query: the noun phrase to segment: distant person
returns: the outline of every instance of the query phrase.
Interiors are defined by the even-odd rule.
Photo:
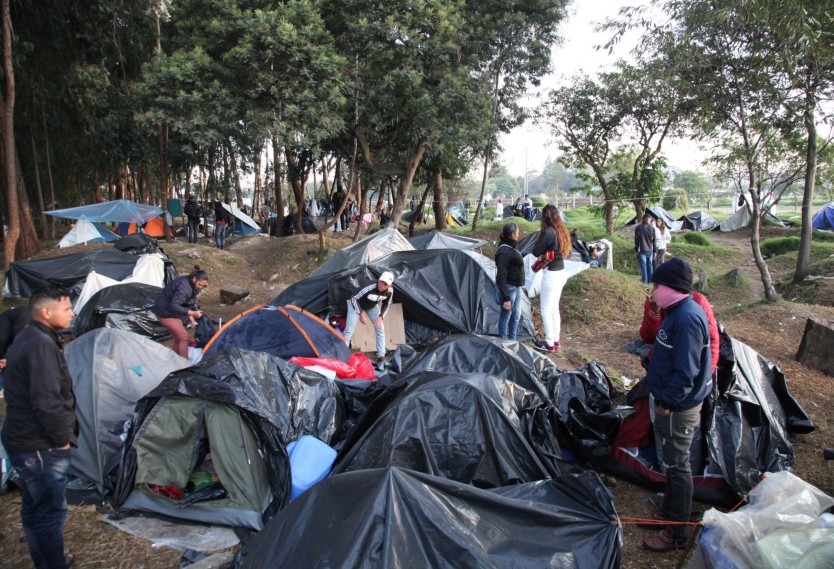
[[[386,356],[386,342],[384,324],[384,318],[392,302],[394,275],[389,271],[385,271],[380,276],[378,280],[365,284],[348,300],[344,336],[346,345],[350,348],[350,342],[358,322],[364,324],[370,319],[375,329],[376,341],[376,351],[377,361],[381,362]]]
[[[526,193],[524,197],[523,208],[523,214],[524,218],[528,221],[532,221],[532,214],[533,204],[532,199]]]
[[[695,428],[700,424],[700,411],[704,400],[713,389],[711,352],[709,326],[704,310],[692,299],[692,270],[687,261],[674,257],[659,267],[651,277],[654,284],[652,296],[655,303],[667,313],[661,325],[653,349],[646,379],[654,401],[655,427],[662,442],[663,460],[667,463],[665,489],[661,509],[662,520],[690,523],[693,488],[692,474],[689,457]],[[687,525],[676,523],[643,541],[644,549],[655,552],[667,552],[685,548],[687,543]]]
[[[656,251],[653,260],[653,267],[657,267],[664,262],[664,260],[670,241],[671,243],[672,237],[669,228],[665,221],[659,218],[657,219],[655,227]]]
[[[199,227],[200,219],[203,213],[201,205],[195,199],[194,194],[189,194],[183,209],[187,219],[187,235],[189,243],[197,243],[199,232]]]
[[[21,521],[35,568],[66,568],[73,560],[65,556],[62,526],[67,516],[66,490],[70,460],[70,448],[77,445],[78,425],[71,377],[66,364],[59,332],[69,327],[73,316],[72,305],[67,291],[59,288],[48,288],[35,293],[30,300],[32,322],[21,331],[7,353],[6,415],[2,430],[2,442],[19,477],[17,484],[22,491]]]
[[[0,314],[0,398],[3,398],[3,393],[5,381],[5,369],[7,365],[6,355],[14,339],[32,320],[32,312],[30,307],[12,307]]]
[[[339,214],[339,210],[344,202],[346,206],[339,216],[335,228],[335,232],[340,232],[349,229],[347,225],[347,213],[346,215],[347,205],[345,202],[347,198],[345,190],[340,185],[332,197],[332,206],[334,211],[334,215]]]
[[[513,206],[512,211],[512,215],[515,217],[524,218],[524,213],[522,200],[519,196]]]
[[[503,203],[502,198],[498,197],[496,200],[496,212],[494,220],[502,220],[503,218]]]
[[[544,341],[535,341],[536,349],[549,353],[555,353],[560,347],[561,320],[559,306],[562,290],[567,280],[567,276],[564,267],[564,259],[569,257],[571,248],[571,242],[569,233],[562,220],[556,207],[549,203],[543,210],[539,233],[532,250],[532,254],[537,257],[552,251],[554,259],[542,270],[542,281],[540,293],[540,303],[541,315],[545,336]]]
[[[232,222],[232,218],[230,213],[226,209],[221,201],[217,200],[214,205],[215,221],[215,229],[214,233],[215,239],[215,244],[218,249],[225,249],[225,243],[228,230]]]
[[[495,253],[496,273],[496,285],[503,300],[499,320],[499,336],[505,339],[516,340],[521,314],[522,289],[525,279],[524,263],[522,255],[516,248],[519,237],[519,226],[513,222],[509,222],[502,227],[502,231],[499,238],[500,242]]]
[[[192,329],[196,328],[196,320],[202,317],[203,313],[197,307],[197,297],[208,285],[208,274],[196,265],[193,271],[188,275],[178,277],[166,285],[160,294],[151,310],[157,317],[158,322],[172,333],[174,340],[172,349],[182,357],[188,358],[189,335],[182,323],[186,317],[190,322]]]
[[[638,262],[640,267],[642,282],[645,284],[650,284],[653,270],[653,258],[656,247],[656,239],[654,227],[652,225],[653,217],[647,213],[643,217],[643,221],[635,229],[634,244]]]

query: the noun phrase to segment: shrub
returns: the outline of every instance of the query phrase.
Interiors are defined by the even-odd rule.
[[[705,247],[709,247],[713,246],[713,244],[704,233],[696,232],[692,231],[684,233],[681,237],[681,240],[686,243],[699,246]]]
[[[677,209],[685,211],[689,211],[689,202],[687,194],[685,190],[680,188],[674,188],[667,191],[664,196],[662,202],[663,209],[670,210]]]
[[[790,252],[794,252],[799,250],[800,242],[800,238],[795,236],[789,236],[787,237],[770,238],[762,241],[760,245],[762,253],[768,255],[778,255]]]

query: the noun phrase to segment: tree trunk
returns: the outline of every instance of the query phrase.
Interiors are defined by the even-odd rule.
[[[161,123],[158,126],[158,147],[160,166],[160,183],[159,187],[161,207],[163,211],[163,215],[167,212],[168,188],[168,169],[165,132],[165,125]],[[163,223],[164,239],[169,243],[173,241],[171,231],[167,223]]]
[[[778,299],[767,264],[762,256],[760,246],[760,234],[761,218],[763,214],[760,201],[760,194],[757,188],[750,187],[749,192],[752,204],[751,227],[750,241],[755,263],[759,270],[764,290],[765,298],[770,302],[774,302]]]
[[[237,164],[237,158],[231,145],[229,147],[229,152],[231,164],[232,176],[234,181],[237,206],[240,209],[243,205],[243,198],[238,169]]]
[[[45,117],[45,113],[42,108],[42,125],[44,133],[45,147],[45,155],[47,175],[50,193],[50,210],[57,209],[57,205],[55,195],[51,165],[50,150],[49,136]],[[52,217],[50,228],[50,239],[54,240],[56,237],[56,218]]]
[[[444,205],[442,191],[442,175],[440,172],[436,172],[430,179],[433,193],[433,209],[435,216],[435,226],[438,231],[442,231],[446,229],[445,207]]]
[[[261,167],[260,160],[260,150],[256,155],[254,161],[254,185],[253,200],[252,207],[253,205],[252,213],[254,218],[255,212],[259,213],[260,211],[261,176],[260,167]]]
[[[231,178],[228,153],[225,145],[223,145],[221,149],[222,153],[223,167],[223,179],[222,183],[223,189],[223,200],[225,203],[229,203],[230,199]]]
[[[353,238],[354,243],[358,241],[363,234],[362,231],[362,221],[364,214],[364,203],[361,174],[357,174],[356,179],[356,199],[358,216],[356,220],[355,232]]]
[[[807,135],[806,162],[801,217],[801,235],[796,267],[793,282],[799,285],[810,273],[810,255],[813,230],[811,213],[812,201],[814,196],[817,167],[817,136],[814,111],[816,101],[814,92],[806,86],[806,104],[803,116]],[[807,78],[806,81],[813,81],[813,78]]]
[[[472,230],[474,231],[482,214],[485,194],[485,189],[488,177],[488,167],[492,144],[491,146],[491,142],[488,146],[484,161],[484,165],[481,189],[475,214],[472,221]]]
[[[4,235],[4,270],[8,270],[9,265],[15,260],[15,248],[20,235],[20,219],[18,213],[17,181],[16,162],[15,158],[14,119],[15,88],[12,59],[11,22],[9,0],[2,0],[3,60],[3,64],[5,79],[3,98],[2,132],[3,152],[3,173],[6,186],[6,197],[8,232]]]
[[[324,252],[325,244],[325,236],[327,231],[336,224],[347,205],[355,170],[355,165],[358,152],[358,142],[354,138],[354,147],[351,161],[348,181],[349,185],[338,211],[334,212],[334,216],[332,220],[319,230],[319,242],[320,250]],[[339,176],[341,160],[337,160],[336,168],[335,181],[337,186],[341,183]],[[354,237],[354,242],[358,232],[358,227]]]
[[[282,176],[279,165],[280,150],[277,138],[274,134],[272,137],[273,157],[274,187],[275,185],[276,222],[273,228],[273,236],[283,237],[284,215],[284,207],[282,181]]]
[[[410,237],[414,236],[414,228],[416,223],[422,223],[423,215],[424,210],[426,201],[430,190],[433,186],[430,184],[426,184],[426,187],[422,195],[421,200],[418,206],[412,216],[409,225],[409,229],[408,233]]]
[[[35,181],[41,215],[41,238],[44,239],[46,238],[47,219],[46,218],[43,191],[41,183],[39,161],[34,133],[30,131],[30,138],[32,150]]]

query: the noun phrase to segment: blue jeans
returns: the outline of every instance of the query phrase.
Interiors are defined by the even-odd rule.
[[[693,484],[690,462],[690,450],[696,428],[700,423],[701,404],[693,408],[682,411],[674,411],[667,415],[655,414],[655,431],[661,436],[663,461],[667,464],[665,489],[662,507],[662,516],[670,521],[689,522],[692,502]],[[687,538],[687,525],[672,525],[672,533],[675,538]]]
[[[653,251],[647,251],[645,252],[638,252],[637,256],[640,267],[642,280],[643,283],[647,284],[651,283],[651,279],[653,272]]]
[[[196,243],[199,235],[199,218],[195,219],[189,218],[187,224],[187,234],[189,243]]]
[[[47,450],[10,455],[9,459],[20,476],[23,493],[21,516],[23,529],[27,539],[30,553],[36,569],[66,569],[62,528],[67,515],[67,505],[65,494],[70,458],[70,450],[47,449]]]
[[[350,348],[350,341],[356,327],[359,322],[360,314],[354,311],[352,307],[348,301],[345,330],[343,336],[344,336],[346,345]],[[384,357],[386,354],[384,322],[377,328],[375,328],[376,344],[376,353],[377,357]],[[378,306],[374,307],[365,311],[366,314],[372,326],[381,313]]]
[[[220,249],[224,249],[225,245],[227,226],[225,223],[219,223],[215,225],[215,229],[214,234],[216,247]]]
[[[499,321],[499,336],[504,339],[517,340],[517,332],[521,315],[521,288],[513,285],[507,285],[510,297],[511,307],[509,311],[504,309],[502,303]]]

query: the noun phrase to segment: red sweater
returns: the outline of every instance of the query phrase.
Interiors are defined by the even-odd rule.
[[[720,346],[718,326],[710,304],[706,297],[700,293],[693,291],[692,293],[693,299],[705,312],[708,322],[712,360],[712,372],[714,375],[719,358]],[[643,341],[648,344],[654,344],[658,332],[662,322],[665,317],[665,311],[661,309],[658,316],[651,314],[649,301],[647,300],[644,306],[644,314],[642,323],[640,329],[640,336]],[[651,351],[648,357],[651,358]]]

